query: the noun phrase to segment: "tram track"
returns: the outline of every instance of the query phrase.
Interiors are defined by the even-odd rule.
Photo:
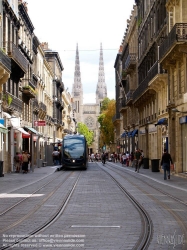
[[[19,205],[23,202],[27,200],[33,196],[35,194],[41,190],[52,182],[56,179],[56,176],[49,181],[43,185],[39,188],[34,191],[26,197],[20,200],[8,208],[4,210],[4,211],[0,213],[0,217],[4,215],[10,211],[14,208]],[[42,181],[40,180],[37,181],[24,186],[24,188],[25,188],[37,183],[38,182]],[[13,192],[20,190],[20,188],[15,189],[14,191],[7,193],[10,194]],[[43,180],[48,177],[50,176],[48,176],[46,177],[41,179]],[[65,173],[60,174],[62,175]]]
[[[101,168],[105,173],[107,173],[110,177],[117,185],[126,196],[131,201],[138,211],[141,217],[142,222],[143,226],[142,227],[142,231],[139,240],[138,240],[133,248],[133,250],[144,250],[148,249],[149,245],[150,242],[152,237],[153,227],[152,221],[148,213],[136,199],[123,187],[118,180],[114,177],[105,169]]]
[[[71,186],[62,201],[58,206],[57,210],[49,217],[47,221],[43,222],[44,223],[23,237],[19,237],[15,239],[15,242],[8,244],[8,243],[3,245],[5,246],[1,247],[0,248],[1,249],[8,249],[12,248],[28,239],[39,233],[43,230],[50,226],[53,223],[60,217],[63,212],[68,203],[68,202],[72,195],[80,178],[81,174],[81,172],[80,172],[73,182]],[[2,234],[8,230],[11,229],[26,220],[34,214],[40,207],[44,205],[44,204],[58,189],[62,188],[62,185],[68,180],[70,176],[73,172],[71,172],[67,177],[65,181],[57,186],[54,190],[49,193],[47,197],[34,209],[22,219],[21,219],[15,223],[0,231]]]
[[[139,189],[143,193],[150,197],[153,200],[161,207],[168,211],[173,217],[178,224],[182,231],[185,239],[187,238],[187,226],[183,219],[177,212],[172,210],[171,207],[166,204],[165,204],[153,195],[152,195],[144,189],[143,190],[140,186],[129,180],[126,175],[128,173],[131,177],[135,178],[144,183],[142,179],[136,175],[136,176],[128,171],[125,171],[125,175],[124,176],[124,171],[122,171],[122,169],[114,169],[112,164],[108,163],[110,164],[107,164],[107,168],[116,173],[126,180],[127,181],[132,185]],[[184,210],[185,212],[187,205],[187,203],[172,195],[158,188],[157,188],[149,183],[146,182],[146,185],[162,194],[171,199],[179,203],[186,208]],[[187,249],[187,241],[184,241],[183,248],[181,249]]]
[[[55,194],[55,193],[68,179],[72,173],[70,173],[63,182],[63,183],[54,188],[51,192],[47,194],[47,196],[38,203],[33,209],[17,220],[10,225],[6,227],[1,230],[0,229],[0,233],[4,233],[8,230],[11,229],[16,226],[28,219],[31,216],[38,210],[40,209],[42,205],[43,205],[48,201],[51,196]],[[32,195],[35,194],[48,185],[53,181],[51,180],[52,181],[48,182],[44,185],[34,192],[28,197],[27,198],[22,200],[17,204],[14,204],[16,205],[7,211],[9,211],[11,210],[22,203],[23,202],[30,198],[32,198]],[[56,181],[56,178],[55,179]]]
[[[185,202],[182,200],[162,190],[154,186],[149,183],[145,182],[147,183],[145,184],[152,188],[156,190],[170,198],[171,198],[176,201],[182,204],[187,207],[187,202]],[[141,178],[139,178],[137,174],[135,176],[132,172],[131,174],[128,170],[128,174],[133,177],[137,179],[138,179],[143,182]],[[113,168],[111,170],[117,173]],[[109,166],[113,167],[114,166],[109,164]],[[122,169],[118,169],[121,170],[122,172]]]

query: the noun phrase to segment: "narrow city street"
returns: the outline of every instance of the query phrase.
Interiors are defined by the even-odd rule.
[[[140,173],[136,173],[132,167],[123,166],[119,163],[108,162],[104,165],[100,162],[90,162],[87,170],[64,170],[58,171],[57,167],[46,167],[36,168],[34,171],[27,174],[15,173],[6,174],[0,181],[0,249],[92,249],[96,250],[103,249],[107,250],[128,249],[187,249],[187,204],[186,200],[187,194],[187,179],[172,175],[170,180],[164,181],[163,173],[159,172],[152,172],[151,169],[140,169]]]

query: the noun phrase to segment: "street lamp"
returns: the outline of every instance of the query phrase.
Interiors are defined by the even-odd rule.
[[[174,108],[170,110],[173,112],[178,112],[183,113],[187,113],[187,111],[179,111],[178,109]]]

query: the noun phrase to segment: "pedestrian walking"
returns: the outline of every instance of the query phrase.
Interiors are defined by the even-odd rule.
[[[91,161],[92,163],[95,159],[95,156],[93,152],[91,155]]]
[[[98,163],[98,154],[96,153],[95,155],[95,159]]]
[[[89,163],[91,161],[91,157],[89,153],[88,158]]]
[[[161,161],[161,165],[164,171],[164,180],[167,180],[167,176],[169,180],[170,178],[170,164],[174,164],[173,163],[171,156],[167,151],[168,150],[164,149],[164,153],[163,153]]]
[[[24,152],[23,150],[22,159],[22,169],[23,173],[28,173],[28,164],[29,162],[28,155],[27,151]]]
[[[59,165],[59,152],[56,147],[55,149],[54,147],[54,151],[52,153],[54,165]]]
[[[121,159],[122,165],[125,165],[126,163],[126,154],[124,152],[121,158],[123,159]]]
[[[132,167],[133,167],[134,157],[134,155],[133,150],[130,155],[130,164],[128,164]]]
[[[143,150],[140,150],[141,154],[141,158],[139,162],[139,166],[140,168],[143,164],[144,153]]]
[[[135,152],[134,156],[135,162],[135,172],[139,173],[140,164],[142,160],[142,157],[140,149],[137,149]]]
[[[14,157],[14,162],[16,170],[15,172],[18,173],[20,172],[20,159],[19,154],[17,151],[16,154]]]
[[[101,157],[103,165],[105,164],[106,160],[106,154],[103,152]]]
[[[31,165],[31,156],[30,152],[27,153],[28,159],[28,173],[30,171]]]
[[[130,157],[128,150],[126,153],[126,166],[129,166],[129,155]]]
[[[115,151],[114,156],[114,161],[116,164],[117,160],[117,153]]]

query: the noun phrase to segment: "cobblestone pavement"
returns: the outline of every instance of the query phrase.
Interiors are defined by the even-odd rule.
[[[35,238],[36,243],[36,247],[25,247],[24,246],[13,249],[91,249],[121,250],[132,249],[139,236],[141,229],[141,221],[139,213],[106,173],[102,172],[102,167],[107,169],[108,162],[105,167],[100,164],[101,168],[96,163],[89,163],[88,171],[82,171],[81,177],[70,201],[68,205],[59,219],[47,229]],[[184,249],[182,244],[172,244],[172,242],[166,241],[166,237],[170,238],[173,236],[180,237],[182,233],[172,214],[168,212],[168,206],[172,206],[173,211],[179,210],[179,214],[183,212],[178,203],[177,207],[175,203],[146,185],[150,183],[156,187],[162,189],[186,202],[187,193],[187,179],[172,175],[170,180],[164,181],[162,172],[152,172],[151,169],[140,169],[140,173],[135,173],[133,168],[123,166],[119,163],[109,163],[116,171],[123,171],[120,177],[117,172],[113,174],[149,212],[154,224],[154,235],[149,249]],[[10,173],[0,178],[0,194],[11,192],[30,183],[34,183],[38,180],[42,179],[49,175],[53,175],[57,167],[44,167],[38,168],[28,174]],[[24,230],[29,232],[29,223],[25,226]],[[61,199],[61,192],[56,195],[56,199]],[[50,208],[46,212],[46,216],[51,213]],[[165,203],[165,209],[158,203]],[[58,243],[62,245],[62,241],[64,245],[60,247]],[[141,183],[144,179],[144,184]],[[129,172],[132,176],[128,175]],[[184,220],[187,220],[185,216]]]
[[[149,213],[150,216],[153,222],[154,230],[153,237],[149,249],[187,249],[183,247],[184,240],[187,243],[187,237],[186,233],[187,225],[187,221],[186,206],[175,201],[171,198],[159,192],[156,188],[161,190],[181,200],[187,205],[187,179],[176,176],[172,176],[170,180],[165,181],[163,178],[163,173],[159,172],[152,172],[151,169],[140,169],[139,173],[135,172],[134,168],[123,166],[119,163],[108,163],[105,167],[110,169],[111,165],[116,172],[120,169],[120,173],[121,177],[117,179],[123,184],[123,185]],[[181,221],[185,226],[182,232],[181,227]],[[125,177],[128,181],[123,178]]]
[[[0,193],[8,193],[18,188],[25,187],[23,186],[30,184],[28,183],[33,183],[39,180],[40,179],[42,179],[49,175],[53,174],[57,169],[57,166],[49,166],[51,167],[47,167],[35,168],[33,172],[31,171],[26,174],[20,173],[8,173],[3,176],[5,177],[0,177]]]

